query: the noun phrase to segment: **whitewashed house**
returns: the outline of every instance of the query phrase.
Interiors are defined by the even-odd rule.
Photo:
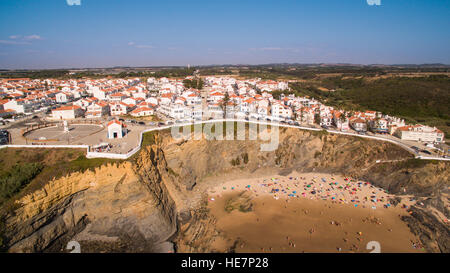
[[[75,105],[71,106],[65,106],[57,108],[52,110],[52,117],[53,119],[62,120],[73,119],[84,116],[83,115],[83,111],[81,107]]]
[[[141,117],[150,116],[154,114],[154,110],[152,108],[144,106],[140,107],[139,107],[130,112],[131,116],[136,117]]]
[[[109,139],[122,138],[126,135],[126,125],[121,122],[116,120],[112,120],[107,124],[107,128],[108,134],[107,136]]]
[[[435,127],[431,127],[419,124],[418,125],[414,125],[401,127],[396,130],[395,135],[401,139],[404,140],[416,141],[423,142],[427,142],[440,143],[444,142],[444,133],[440,130]]]
[[[111,116],[126,115],[130,111],[131,107],[128,105],[122,102],[118,102],[120,103],[111,103],[110,106],[110,114]]]
[[[60,92],[55,95],[56,101],[58,103],[67,103],[73,100],[74,98],[75,97],[71,94],[66,92]]]
[[[102,118],[100,117],[105,116],[109,115],[110,111],[110,108],[108,103],[104,102],[95,102],[88,106],[85,115],[86,118]]]

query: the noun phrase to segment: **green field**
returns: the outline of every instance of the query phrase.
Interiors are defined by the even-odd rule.
[[[79,149],[26,149],[6,148],[0,150],[0,207],[6,209],[13,205],[13,201],[28,193],[33,192],[41,188],[54,178],[58,178],[73,172],[86,170],[95,168],[108,163],[115,163],[122,162],[119,160],[105,159],[101,158],[93,159],[87,159],[85,156],[85,150]]]

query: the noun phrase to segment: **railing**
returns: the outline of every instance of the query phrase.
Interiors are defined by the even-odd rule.
[[[89,153],[89,145],[54,145],[38,144],[22,145],[9,144],[5,145],[0,145],[0,149],[5,148],[72,148],[81,149],[85,148]]]

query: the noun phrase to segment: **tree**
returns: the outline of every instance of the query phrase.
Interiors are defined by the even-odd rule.
[[[225,92],[224,99],[223,98],[221,106],[224,113],[224,119],[226,116],[227,105],[229,101],[229,96],[228,92]]]
[[[186,79],[184,81],[183,79],[183,84],[186,88],[190,89],[188,88],[192,88],[192,84],[193,84],[191,80],[187,79]]]
[[[345,122],[346,118],[344,114],[341,114],[339,117],[339,119],[341,123]]]
[[[204,83],[202,79],[200,77],[197,83],[197,89],[202,89],[204,85]]]
[[[319,114],[316,114],[314,118],[315,119],[315,123],[320,125],[320,123],[321,119]]]

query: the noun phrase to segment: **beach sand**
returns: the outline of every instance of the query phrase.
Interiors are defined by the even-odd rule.
[[[235,252],[266,252],[270,253],[291,252],[371,252],[366,247],[368,242],[375,241],[380,243],[381,252],[424,252],[421,248],[412,246],[418,240],[399,216],[407,214],[405,207],[412,203],[408,197],[402,199],[401,203],[395,207],[389,204],[388,198],[393,196],[384,191],[362,181],[352,181],[343,177],[326,174],[307,173],[307,174],[292,173],[286,176],[277,176],[235,180],[226,182],[209,190],[208,205],[211,213],[217,220],[216,227],[226,239],[236,242]]]

